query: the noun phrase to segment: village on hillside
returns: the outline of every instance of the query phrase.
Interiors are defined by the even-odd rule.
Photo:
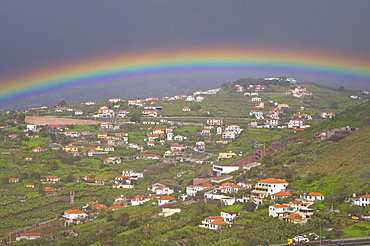
[[[220,89],[195,92],[191,95],[177,95],[161,99],[154,97],[143,99],[127,100],[112,98],[100,103],[89,101],[79,105],[64,105],[51,108],[42,107],[23,111],[25,118],[23,126],[14,120],[14,126],[3,127],[1,132],[6,138],[7,145],[2,149],[3,160],[15,165],[19,172],[13,170],[1,179],[8,189],[22,190],[26,194],[4,200],[4,205],[10,205],[19,200],[27,207],[32,198],[45,199],[45,204],[34,204],[30,211],[46,205],[52,210],[54,202],[65,228],[93,221],[112,211],[123,211],[131,207],[141,207],[146,204],[159,211],[154,217],[167,217],[181,212],[184,207],[199,201],[209,204],[219,204],[226,209],[219,214],[210,214],[198,223],[198,227],[214,230],[236,226],[241,214],[267,207],[269,217],[278,218],[285,222],[306,225],[316,212],[312,207],[316,202],[334,198],[333,194],[324,194],[314,191],[303,192],[289,186],[289,182],[279,176],[257,179],[250,174],[261,165],[263,158],[296,143],[294,136],[304,135],[314,122],[336,117],[335,111],[313,109],[303,102],[303,98],[314,97],[314,93],[292,79],[288,90],[278,92],[269,90],[269,86],[253,84],[246,87],[236,84],[232,90],[246,102],[248,112],[242,118],[232,117],[218,117],[206,107],[195,107],[194,103],[207,103],[211,95],[216,98]],[[36,229],[30,221],[28,229],[16,232],[8,231],[7,241],[32,240],[47,236]],[[326,129],[315,134],[313,141],[319,142],[340,134],[351,134],[358,129],[347,125],[341,128]],[[370,205],[370,194],[353,194],[343,202],[362,208]],[[170,110],[178,110],[175,116],[167,115],[169,104],[178,101],[178,105]],[[370,216],[354,214],[349,219],[365,221],[370,220]],[[79,237],[79,231],[70,230],[64,237]],[[88,188],[101,195],[89,196]],[[351,96],[349,100],[363,100],[360,96]],[[49,214],[44,218],[54,222],[54,216]],[[311,234],[296,240],[307,241]],[[237,209],[227,210],[234,205],[242,205]],[[8,218],[2,212],[0,218]],[[282,136],[291,136],[284,141]],[[23,212],[19,209],[14,215]],[[253,140],[247,133],[254,135]],[[286,102],[295,102],[291,106]],[[315,233],[316,238],[323,238]],[[30,166],[35,165],[34,172]]]

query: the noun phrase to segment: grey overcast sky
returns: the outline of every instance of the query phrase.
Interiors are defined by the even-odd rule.
[[[288,48],[307,51],[313,50],[354,56],[364,61],[370,68],[370,0],[311,0],[307,1],[291,0],[233,0],[229,1],[213,0],[137,0],[133,1],[123,0],[64,0],[60,1],[40,0],[0,0],[0,83],[4,83],[1,78],[49,65],[117,52],[121,53],[145,50],[165,50],[169,48],[216,45],[221,47],[257,45],[271,49]],[[370,81],[365,83],[370,86]]]

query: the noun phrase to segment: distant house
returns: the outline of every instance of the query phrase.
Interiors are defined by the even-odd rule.
[[[157,155],[153,154],[142,154],[139,156],[143,159],[148,159],[146,160],[153,159],[159,159],[159,157]]]
[[[20,237],[16,237],[16,241],[25,240],[32,240],[37,239],[41,237],[41,233],[23,233],[25,234],[21,234]]]
[[[60,180],[60,178],[55,176],[49,176],[51,177],[47,177],[46,180],[48,182],[53,183],[61,181]]]
[[[324,111],[322,112],[321,113],[321,118],[333,118],[335,115],[336,114],[332,111]]]
[[[78,147],[71,145],[63,147],[63,150],[67,152],[78,152]]]
[[[289,193],[284,191],[282,191],[272,194],[271,195],[271,199],[274,200],[281,198],[286,198],[291,196],[293,195]]]
[[[324,200],[325,198],[325,196],[323,194],[315,192],[311,192],[307,194],[306,193],[300,196],[303,199],[307,201],[317,201]]]
[[[267,196],[281,191],[285,191],[287,186],[288,186],[288,182],[283,179],[268,178],[268,179],[261,180],[257,181],[257,184],[252,188],[254,189],[250,192],[253,196],[262,198],[267,197]]]
[[[370,195],[368,194],[361,196],[360,199],[360,206],[366,206],[370,205]]]
[[[251,116],[255,116],[256,119],[261,119],[265,118],[263,116],[263,111],[257,110],[251,110],[249,114]]]
[[[289,215],[296,210],[293,208],[286,204],[281,205],[277,204],[276,204],[274,205],[269,206],[269,216],[275,217],[279,217],[281,218],[285,217]]]
[[[112,98],[107,101],[111,103],[115,103],[121,101],[123,100],[120,98]]]
[[[182,108],[182,111],[188,112],[191,111],[191,108],[187,107],[183,107],[185,108]]]
[[[77,110],[73,113],[76,115],[83,115],[83,111],[81,110]]]
[[[159,206],[163,205],[167,203],[176,201],[176,199],[171,196],[167,195],[163,196],[159,198],[158,199],[158,204]]]
[[[78,210],[72,209],[64,211],[64,213],[62,217],[69,220],[81,220],[87,217],[87,214],[84,212]]]
[[[224,226],[229,226],[229,224],[223,220],[226,220],[223,217],[219,216],[212,216],[205,218],[203,222],[202,220],[202,225],[199,226],[202,227],[209,229],[217,230],[221,227]]]
[[[41,147],[37,146],[37,147],[32,148],[32,152],[40,152],[45,151],[45,149]]]
[[[8,182],[11,183],[19,183],[19,178],[9,178]]]
[[[145,117],[156,117],[158,116],[158,112],[155,110],[143,110],[142,112],[142,116]]]
[[[233,172],[237,170],[239,170],[240,167],[239,166],[225,165],[219,165],[213,164],[213,172],[214,172],[216,176],[220,176],[224,174],[227,174]]]
[[[207,119],[207,124],[212,126],[215,125],[221,125],[223,124],[223,120],[221,119]]]
[[[80,134],[78,132],[71,130],[64,132],[64,135],[71,137],[79,137]]]

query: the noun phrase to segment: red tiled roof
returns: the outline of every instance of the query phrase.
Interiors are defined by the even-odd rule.
[[[165,195],[167,196],[164,196],[157,199],[159,200],[177,200],[171,196]]]
[[[260,180],[257,182],[264,183],[288,183],[286,180],[282,179],[268,178],[269,179]]]
[[[315,192],[311,192],[306,195],[313,196],[325,196],[323,194]]]
[[[78,210],[71,209],[69,210],[64,211],[65,213],[72,214],[84,214],[86,213]]]
[[[282,191],[272,194],[274,196],[291,196],[292,194]]]
[[[294,220],[298,220],[302,219],[302,216],[298,214],[293,214],[285,218],[288,219]]]
[[[281,205],[277,204],[276,205],[272,205],[273,207],[278,208],[289,208],[290,206],[285,204]]]
[[[25,234],[21,234],[21,236],[41,236],[41,233],[23,233]]]
[[[210,223],[210,224],[217,225],[223,225],[228,224],[226,222],[221,219],[215,219],[215,220]]]
[[[366,195],[361,196],[361,198],[370,198],[370,194],[366,194]]]
[[[117,204],[118,205],[111,206],[110,209],[119,209],[124,208],[124,206]]]

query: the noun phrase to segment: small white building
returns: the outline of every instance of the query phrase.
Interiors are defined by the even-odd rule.
[[[226,166],[213,164],[213,172],[217,173],[216,174],[216,176],[220,176],[224,174],[227,174],[233,172],[237,170],[239,170],[239,166],[225,165]]]
[[[41,237],[41,233],[23,233],[25,234],[21,234],[20,237],[16,237],[16,241],[25,240],[32,240],[37,239]]]
[[[281,205],[277,204],[269,206],[269,216],[276,217],[281,217],[281,218],[285,217],[289,215],[295,211],[294,208],[293,208],[286,204]]]
[[[81,220],[87,217],[87,214],[84,212],[78,210],[72,209],[64,211],[64,213],[62,217],[69,220]]]
[[[320,201],[325,199],[325,196],[323,194],[315,192],[311,192],[307,194],[306,193],[302,195],[300,195],[300,199],[301,198],[307,201]]]
[[[176,201],[176,199],[171,196],[167,195],[163,196],[159,198],[158,199],[158,204],[159,206],[163,205],[167,203]]]

